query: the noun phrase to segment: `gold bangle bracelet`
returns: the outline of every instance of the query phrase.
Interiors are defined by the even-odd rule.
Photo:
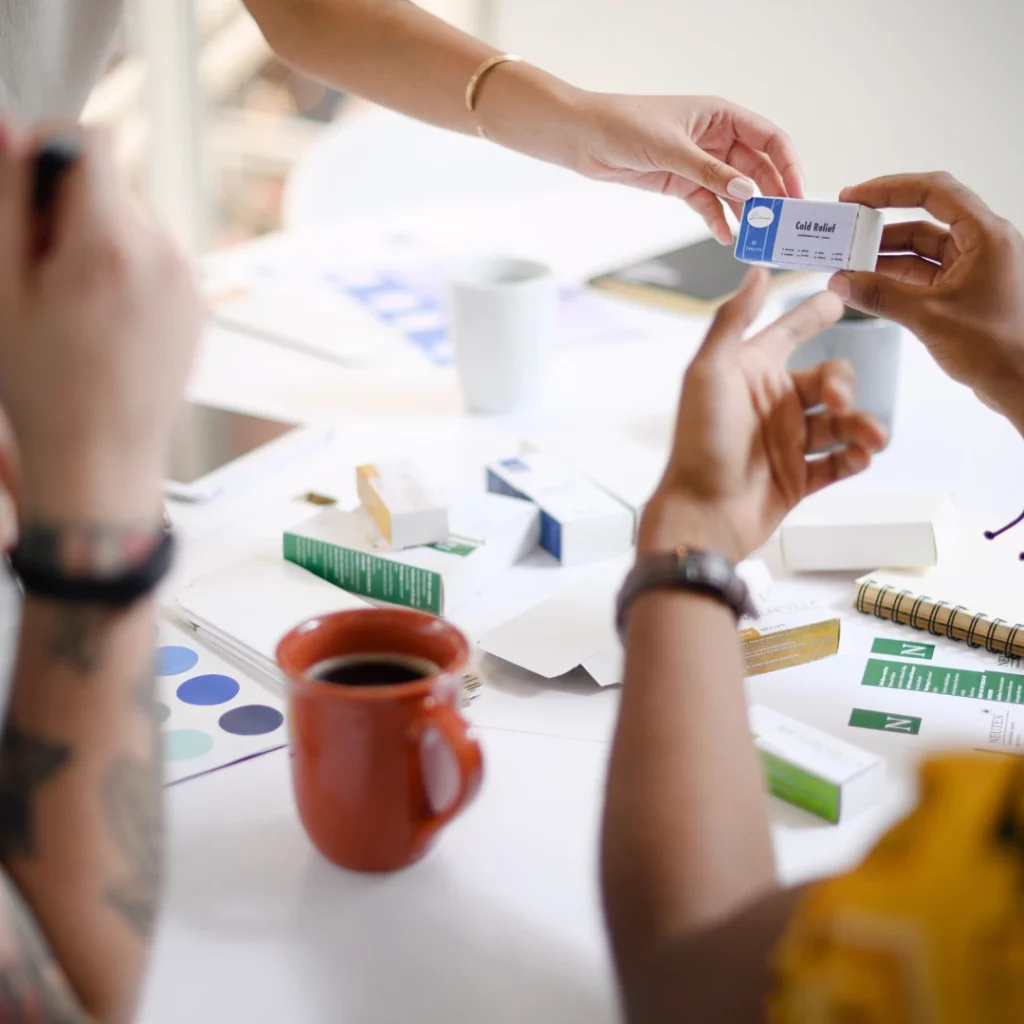
[[[500,64],[510,62],[522,62],[522,57],[512,54],[498,54],[487,59],[479,66],[470,78],[467,84],[465,94],[465,103],[467,110],[471,113],[475,113],[478,93],[480,84],[487,74]],[[488,138],[482,127],[477,123],[476,130],[477,134],[483,138]]]

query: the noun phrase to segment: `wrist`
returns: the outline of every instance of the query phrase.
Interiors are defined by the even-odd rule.
[[[562,166],[574,169],[577,161],[575,141],[566,127],[578,121],[586,92],[526,62],[509,62],[496,66],[480,84],[475,110],[478,125],[492,141],[518,152]]]
[[[749,554],[742,547],[726,516],[715,506],[683,496],[656,493],[649,502],[641,518],[637,540],[637,556],[661,553],[684,546],[714,551],[737,563]]]

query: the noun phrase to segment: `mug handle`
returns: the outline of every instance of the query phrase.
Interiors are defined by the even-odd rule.
[[[475,796],[481,783],[483,768],[482,752],[479,743],[471,734],[472,727],[450,704],[433,702],[432,706],[424,707],[421,720],[415,726],[414,739],[417,749],[417,765],[424,791],[430,799],[423,761],[425,740],[432,729],[446,747],[454,762],[459,778],[457,791],[449,806],[442,811],[429,814],[420,824],[417,831],[417,841],[425,842],[454,818]]]

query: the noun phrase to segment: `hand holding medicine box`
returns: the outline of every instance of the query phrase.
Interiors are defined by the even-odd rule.
[[[733,253],[739,261],[770,267],[831,273],[840,270],[873,271],[876,265],[884,222],[884,213],[859,204],[832,202],[821,202],[784,198],[755,197],[745,202]]]
[[[491,464],[487,470],[487,491],[526,500],[536,505],[540,511],[541,546],[566,567],[617,557],[632,547],[634,531],[634,513],[585,476],[556,457],[526,453]]]
[[[362,465],[356,471],[358,496],[364,508],[392,549],[398,550],[446,541],[449,534],[448,511],[442,502],[436,498],[411,461],[401,461]]]

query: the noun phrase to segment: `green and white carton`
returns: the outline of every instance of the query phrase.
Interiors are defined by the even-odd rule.
[[[283,533],[283,557],[344,590],[375,600],[443,615],[480,592],[497,574],[513,565],[539,546],[539,510],[527,501],[483,492],[458,498],[449,504],[450,537],[444,542],[397,551],[391,549],[363,507],[352,511],[329,509]]]
[[[836,824],[874,805],[882,795],[886,778],[886,764],[883,758],[760,705],[749,707],[749,720],[756,747],[762,759],[769,790],[773,795]]]

